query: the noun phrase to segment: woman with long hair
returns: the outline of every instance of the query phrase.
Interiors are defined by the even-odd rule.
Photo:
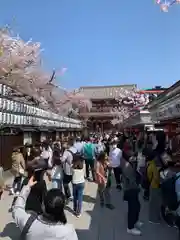
[[[98,157],[95,165],[96,181],[96,182],[98,185],[98,191],[100,199],[100,203],[101,207],[104,207],[104,205],[109,209],[113,210],[114,208],[114,207],[111,203],[111,197],[110,193],[111,181],[110,176],[111,178],[111,169],[108,168],[110,168],[108,158],[107,158],[105,153],[103,152],[101,152]]]

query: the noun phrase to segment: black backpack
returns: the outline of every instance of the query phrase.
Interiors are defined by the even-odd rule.
[[[178,207],[180,202],[178,200],[175,188],[176,181],[180,176],[176,176],[176,175],[172,177],[165,180],[161,184],[161,188],[163,200],[168,208],[169,208],[169,210],[175,211]]]

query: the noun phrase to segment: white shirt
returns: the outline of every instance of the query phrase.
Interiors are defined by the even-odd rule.
[[[110,160],[110,164],[112,168],[115,168],[120,166],[121,159],[122,157],[122,153],[121,149],[120,149],[116,147],[117,148],[112,148],[109,155]]]
[[[77,149],[78,153],[81,153],[83,149],[84,144],[82,143],[84,142],[75,142],[74,145],[75,148]]]
[[[82,169],[73,169],[72,182],[74,184],[78,184],[86,182],[85,181],[84,174],[85,176],[84,168]]]
[[[72,146],[73,147],[71,147],[67,150],[64,151],[61,161],[62,161],[63,164],[64,162],[63,168],[66,175],[72,175],[72,167],[73,155],[68,151],[70,151],[75,154],[76,152],[77,154],[77,150],[76,148]]]

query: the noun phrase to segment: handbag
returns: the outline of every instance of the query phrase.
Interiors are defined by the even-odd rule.
[[[26,236],[30,228],[33,223],[37,218],[38,215],[34,213],[31,215],[30,216],[27,221],[23,229],[22,230],[21,234],[20,235],[20,240],[25,240],[26,238]]]

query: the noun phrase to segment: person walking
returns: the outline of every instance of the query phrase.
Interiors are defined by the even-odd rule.
[[[109,209],[113,210],[114,208],[114,207],[111,203],[110,186],[111,188],[111,169],[109,169],[109,163],[105,153],[103,152],[101,152],[98,157],[95,165],[96,181],[96,182],[98,185],[98,191],[100,199],[100,203],[101,207],[104,207],[104,205]]]
[[[120,190],[121,190],[121,163],[122,153],[121,148],[120,150],[117,146],[117,141],[113,141],[112,144],[112,146],[109,154],[109,158],[110,164],[114,172],[114,174],[116,182],[116,188]]]
[[[73,174],[72,175],[73,193],[73,208],[75,215],[79,218],[81,215],[82,210],[83,194],[84,189],[85,185],[85,181],[84,174],[85,174],[84,167],[84,163],[83,159],[82,159],[78,156],[76,157],[74,157],[73,162],[72,170]]]
[[[70,200],[71,196],[71,192],[69,187],[69,183],[72,182],[72,167],[74,155],[78,153],[76,148],[74,146],[74,140],[75,139],[71,138],[68,141],[68,145],[66,150],[65,150],[61,159],[61,160],[63,167],[64,175],[63,179],[63,183],[65,194],[67,201]]]
[[[124,202],[125,200],[128,204],[128,222],[127,233],[134,235],[141,235],[141,231],[139,229],[142,225],[141,221],[140,223],[139,221],[140,207],[139,194],[140,190],[136,180],[136,169],[133,168],[133,164],[130,161],[132,158],[123,152],[122,167],[123,190],[124,192]]]
[[[86,176],[87,180],[91,180],[90,179],[89,173],[90,175],[89,169],[91,169],[93,181],[95,181],[94,164],[96,157],[96,148],[95,144],[92,143],[88,137],[86,140],[86,142],[83,147],[83,156],[85,160],[86,168]]]
[[[149,208],[149,222],[155,224],[159,224],[161,220],[160,214],[161,210],[161,202],[162,204],[161,198],[160,179],[160,173],[158,168],[156,164],[155,155],[155,153],[153,152],[147,156],[148,163],[147,170],[147,174],[150,187],[150,191]]]
[[[13,149],[12,158],[12,167],[11,171],[14,177],[13,185],[12,186],[12,190],[11,188],[10,193],[12,196],[15,192],[16,195],[18,195],[21,189],[22,179],[22,178],[25,174],[25,161],[23,155],[20,150],[20,147],[17,147]]]

